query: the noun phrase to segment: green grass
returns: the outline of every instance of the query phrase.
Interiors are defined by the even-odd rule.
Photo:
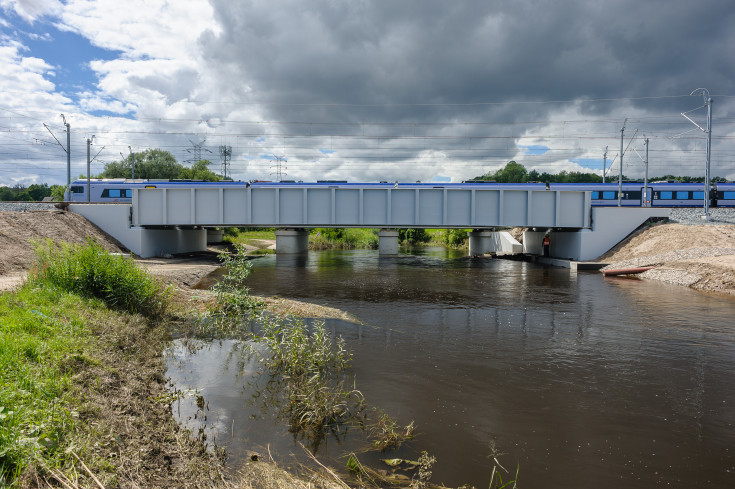
[[[249,240],[275,240],[275,228],[225,228],[224,231],[225,236],[223,240],[235,244],[250,244]]]
[[[82,366],[95,363],[89,355],[98,339],[92,328],[108,321],[114,325],[115,317],[110,308],[156,317],[164,311],[167,303],[166,292],[131,260],[111,255],[98,244],[90,240],[84,244],[55,246],[49,241],[36,245],[37,264],[28,281],[18,291],[0,294],[0,485],[14,485],[26,466],[33,465],[49,468],[58,467],[71,460],[72,438],[79,413],[72,406],[80,406],[84,403],[70,394],[73,376]]]
[[[130,258],[119,255],[112,255],[95,241],[88,239],[84,244],[73,244],[63,243],[58,246],[48,240],[36,244],[37,265],[29,280],[35,284],[49,284],[86,297],[100,299],[111,308],[152,317],[160,316],[164,312],[167,302],[167,294],[162,285],[151,277]]]
[[[39,458],[49,467],[58,467],[70,455],[64,452],[70,441],[68,436],[76,422],[76,413],[71,410],[67,393],[77,364],[91,361],[85,354],[85,348],[96,341],[87,325],[88,314],[107,310],[100,300],[86,299],[58,288],[27,284],[16,292],[0,294],[0,486],[13,483],[25,467]]]
[[[338,249],[378,249],[378,242],[377,229],[353,228],[318,228],[312,230],[309,237],[309,248],[315,250]]]

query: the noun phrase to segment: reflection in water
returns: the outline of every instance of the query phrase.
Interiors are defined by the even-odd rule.
[[[735,486],[735,409],[735,392],[730,373],[735,367],[734,300],[640,280],[605,280],[601,276],[494,259],[472,259],[444,252],[380,259],[375,252],[315,252],[299,263],[276,256],[257,260],[249,285],[254,293],[287,296],[341,308],[363,320],[367,326],[333,320],[326,323],[333,332],[343,335],[353,352],[357,385],[370,403],[380,407],[405,424],[414,418],[420,435],[411,448],[428,451],[437,457],[434,480],[450,485],[465,483],[484,486],[489,480],[489,442],[494,439],[512,465],[520,463],[520,479],[525,487],[621,487],[692,486],[731,487]],[[295,446],[282,424],[267,416],[256,423],[248,419],[255,413],[248,403],[247,379],[225,368],[229,345],[224,342],[194,355],[178,352],[172,357],[170,374],[179,387],[200,387],[209,403],[207,426],[235,459],[245,449],[269,444],[273,452],[285,457]],[[341,445],[331,442],[323,453],[336,457],[351,447],[349,438]],[[181,418],[194,415],[184,410]]]

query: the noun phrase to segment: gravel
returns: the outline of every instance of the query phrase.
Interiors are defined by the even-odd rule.
[[[56,210],[56,203],[27,202],[0,202],[0,211],[20,212],[39,211]]]
[[[696,208],[673,208],[670,215],[670,221],[686,225],[721,224],[735,224],[735,208],[710,208],[710,221],[703,220],[704,212],[703,206]]]

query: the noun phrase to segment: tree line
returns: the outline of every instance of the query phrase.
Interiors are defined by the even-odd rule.
[[[570,171],[563,171],[552,174],[545,172],[540,173],[535,170],[528,171],[524,166],[514,161],[510,161],[508,164],[494,172],[490,172],[472,179],[469,181],[482,181],[504,183],[528,183],[532,182],[551,183],[602,183],[602,176],[595,173]],[[685,183],[704,183],[704,177],[695,177],[683,176],[665,175],[661,177],[656,177],[656,181],[664,180]],[[725,178],[715,176],[712,180],[713,183],[728,182]],[[607,179],[608,182],[618,182],[617,177]],[[622,181],[632,181],[627,176],[623,175]]]
[[[106,163],[102,172],[91,178],[132,178],[134,157],[135,163],[135,177],[143,179],[159,179],[213,181],[221,181],[223,177],[209,169],[210,161],[205,159],[195,162],[189,167],[180,164],[170,152],[159,149],[150,149],[128,156],[119,161]],[[525,183],[529,182],[556,183],[602,183],[602,177],[594,173],[563,171],[554,174],[533,170],[529,171],[522,165],[514,161],[511,161],[502,168],[471,179],[470,181],[491,181],[501,183]],[[40,201],[47,196],[59,201],[63,200],[65,185],[48,185],[44,183],[26,187],[20,184],[10,187],[4,186],[0,187],[0,201]],[[655,179],[679,182],[704,183],[704,177],[697,177],[666,175]],[[726,178],[714,177],[712,183],[727,182]],[[629,181],[627,177],[623,174],[623,181]],[[86,178],[85,174],[78,178]],[[612,183],[618,179],[610,179]]]
[[[170,152],[158,149],[147,149],[147,150],[129,155],[121,160],[106,163],[102,172],[97,175],[91,176],[91,178],[132,178],[133,168],[133,157],[135,162],[135,178],[148,179],[192,180],[211,181],[219,181],[223,178],[209,169],[210,161],[204,159],[194,163],[189,167],[180,164]],[[0,201],[41,201],[46,197],[51,197],[55,200],[62,201],[65,189],[64,185],[49,185],[45,183],[26,186],[18,184],[12,187],[4,186],[0,187]],[[79,178],[85,179],[87,175],[80,175]]]

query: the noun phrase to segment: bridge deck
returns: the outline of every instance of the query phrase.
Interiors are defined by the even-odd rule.
[[[382,188],[349,186],[318,187],[293,185],[287,188],[275,186],[257,186],[233,188],[223,185],[218,187],[170,189],[163,188],[133,189],[133,226],[216,226],[251,227],[308,227],[444,228],[536,227],[578,229],[590,227],[591,192],[578,191],[463,188]]]

